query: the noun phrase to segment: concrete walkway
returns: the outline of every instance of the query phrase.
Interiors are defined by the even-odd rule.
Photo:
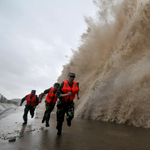
[[[36,115],[32,120],[28,113],[29,119],[28,124],[22,128],[23,119],[22,121],[23,107],[19,107],[18,109],[11,114],[5,117],[0,120],[0,150],[150,150],[150,129],[138,128],[128,126],[124,125],[119,125],[112,123],[106,123],[98,121],[78,119],[74,118],[71,128],[67,126],[66,122],[64,122],[62,134],[61,136],[57,136],[56,123],[56,114],[52,112],[50,123],[50,127],[46,128],[45,125],[41,123],[42,117],[45,111],[41,110],[36,110]],[[9,138],[10,139],[14,137],[16,138],[16,142],[8,142]]]

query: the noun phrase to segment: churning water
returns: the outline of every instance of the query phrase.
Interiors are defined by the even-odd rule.
[[[77,53],[76,50],[69,64],[65,65],[61,75],[57,81],[61,82],[66,79],[68,72],[71,71],[76,73],[76,79],[80,84],[80,100],[76,102],[76,115],[77,117],[93,119],[131,125],[138,127],[142,126],[147,128],[150,127],[150,0],[98,0],[94,1],[99,10],[97,13],[97,20],[90,18],[85,19],[88,25],[87,31],[82,35],[81,39],[82,43],[79,47]]]

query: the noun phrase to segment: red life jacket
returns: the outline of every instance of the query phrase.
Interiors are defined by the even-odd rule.
[[[24,98],[27,100],[27,105],[30,106],[35,106],[36,105],[37,95],[34,95],[31,100],[31,94],[30,94],[26,96],[28,97]]]
[[[75,98],[75,94],[79,91],[79,89],[77,85],[77,83],[78,82],[74,81],[72,86],[71,88],[68,82],[69,81],[64,81],[64,83],[63,81],[64,85],[62,89],[60,90],[65,94],[69,92],[71,92],[71,95],[66,97],[62,98],[63,101],[67,102],[67,101],[70,97],[70,101],[71,101]]]
[[[48,94],[47,95],[46,100],[49,104],[52,100],[53,101],[52,104],[53,106],[57,100],[56,93],[54,95],[54,88],[51,88]]]

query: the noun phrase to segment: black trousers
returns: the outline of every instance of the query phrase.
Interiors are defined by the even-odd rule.
[[[57,104],[57,127],[55,127],[59,130],[62,130],[63,121],[64,121],[65,114],[66,112],[66,117],[67,121],[71,121],[74,117],[74,102],[73,101],[69,102],[65,102],[61,100],[59,100]]]
[[[54,108],[55,104],[53,106],[52,104],[47,102],[46,100],[45,102],[45,106],[46,110],[44,114],[43,119],[44,120],[48,123],[50,119],[50,115],[51,113]]]
[[[24,111],[23,119],[25,123],[26,122],[28,121],[28,112],[29,110],[32,118],[34,115],[35,108],[32,108],[35,106],[30,106],[26,105]]]

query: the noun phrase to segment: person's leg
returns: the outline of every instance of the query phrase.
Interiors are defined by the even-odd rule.
[[[65,102],[64,102],[60,100],[57,105],[57,124],[56,128],[58,131],[58,133],[56,134],[61,135],[63,120],[64,122],[65,108]]]
[[[42,123],[46,122],[45,121],[45,119],[47,107],[46,104],[47,106],[47,101],[45,101],[45,109],[46,109],[44,113],[43,120],[42,118]]]
[[[44,115],[42,121],[43,124],[45,121],[45,116],[46,112],[45,110]]]
[[[73,101],[68,105],[66,113],[68,115],[66,117],[67,121],[67,125],[70,126],[71,126],[71,121],[74,117],[74,102]]]
[[[33,107],[35,106],[30,106],[30,114],[32,119],[34,116],[35,107],[34,109]]]
[[[48,103],[46,106],[45,116],[46,124],[46,125],[44,126],[49,127],[49,125],[50,115],[52,111],[54,108],[51,104]]]
[[[28,121],[27,117],[29,109],[29,108],[26,104],[24,111],[23,119],[24,121],[23,125],[27,124],[27,119]]]

